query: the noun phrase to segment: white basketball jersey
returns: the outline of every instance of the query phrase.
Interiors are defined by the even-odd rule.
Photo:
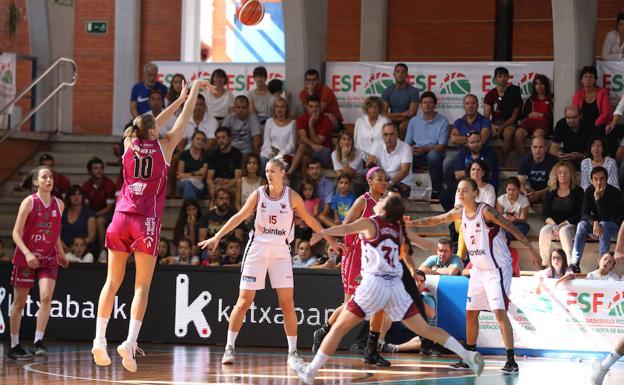
[[[375,238],[366,240],[361,236],[362,244],[362,265],[361,272],[375,275],[389,275],[401,277],[403,272],[402,266],[400,262],[400,245],[401,229],[399,225],[395,223],[390,223],[380,216],[369,217],[377,227],[377,233]]]
[[[482,203],[478,203],[476,213],[473,218],[468,217],[464,208],[462,211],[462,224],[465,243],[469,258],[473,265],[478,268],[487,270],[501,268],[511,265],[512,259],[510,251],[507,245],[506,238],[503,230],[498,225],[494,224],[488,225],[483,217],[483,211],[488,204]]]
[[[270,198],[267,193],[268,186],[261,186],[256,190],[258,195],[254,228],[251,234],[253,241],[282,245],[291,243],[294,236],[294,214],[291,205],[291,189],[286,185],[280,198],[274,199]]]

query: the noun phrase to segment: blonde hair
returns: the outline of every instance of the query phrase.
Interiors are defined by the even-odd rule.
[[[149,129],[156,128],[156,122],[154,116],[147,114],[142,114],[135,117],[132,123],[132,126],[128,127],[124,132],[124,138],[128,138],[133,139],[135,138],[144,139],[144,140],[149,138]]]
[[[570,175],[570,189],[573,189],[579,185],[577,172],[575,168],[571,162],[567,161],[558,161],[552,168],[550,172],[548,181],[547,186],[548,191],[554,191],[558,189],[559,185],[558,178],[557,179],[558,168],[563,167],[567,167]]]
[[[284,102],[286,109],[285,113],[285,117],[288,118],[290,113],[290,109],[288,101],[284,98],[282,97],[278,97],[280,98],[275,99],[273,103],[273,118],[277,118],[275,110],[275,105],[279,102]]]

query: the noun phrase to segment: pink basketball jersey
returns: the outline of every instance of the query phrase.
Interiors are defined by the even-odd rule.
[[[40,267],[53,267],[58,265],[56,244],[60,234],[62,213],[57,199],[53,195],[49,206],[46,206],[36,192],[30,196],[33,202],[32,209],[27,216],[23,231],[22,238],[26,246],[38,259]],[[20,249],[16,247],[13,259],[13,263],[18,266],[24,267],[28,266],[26,262],[25,256]]]
[[[147,140],[135,139],[123,155],[122,160],[124,182],[117,202],[115,211],[138,214],[143,216],[161,218],[166,196],[167,174],[169,165],[165,160],[162,148],[158,140]]]

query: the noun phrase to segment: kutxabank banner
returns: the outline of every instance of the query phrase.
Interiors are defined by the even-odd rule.
[[[511,288],[510,305],[508,313],[514,332],[515,347],[537,350],[594,351],[610,351],[620,339],[624,337],[624,282],[600,281],[578,279],[555,286],[556,279],[547,279],[540,282],[539,279],[513,278]],[[482,312],[479,319],[480,329],[477,343],[478,347],[503,348],[502,338],[498,324],[493,313]]]
[[[213,71],[220,68],[224,70],[228,77],[228,83],[226,87],[236,96],[241,94],[246,95],[251,90],[255,88],[253,76],[253,69],[260,65],[264,66],[267,70],[268,76],[267,82],[273,79],[285,80],[285,63],[218,63],[188,62],[156,61],[155,64],[159,67],[158,79],[169,88],[171,80],[176,73],[183,74],[187,82],[199,79],[210,79]]]
[[[464,115],[463,106],[463,99],[466,94],[475,94],[482,101],[486,93],[494,87],[494,68],[501,66],[507,68],[510,73],[510,83],[520,86],[523,98],[526,99],[533,92],[532,81],[536,74],[543,74],[553,81],[553,62],[407,62],[409,75],[407,81],[421,92],[428,91],[434,92],[438,98],[437,111],[443,114],[451,124],[458,118]],[[394,83],[393,71],[395,62],[327,62],[325,84],[335,92],[345,123],[353,123],[363,114],[362,107],[364,100],[369,96],[381,96],[383,90]]]

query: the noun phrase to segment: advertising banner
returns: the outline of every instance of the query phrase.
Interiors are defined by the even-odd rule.
[[[624,96],[624,63],[620,61],[597,61],[598,83],[599,86],[607,88],[609,90],[611,105],[616,106],[622,96]]]
[[[482,101],[486,93],[494,87],[493,81],[494,69],[500,66],[506,67],[510,72],[510,82],[520,86],[523,98],[527,98],[532,92],[532,81],[536,74],[543,74],[552,80],[553,76],[553,62],[407,62],[409,73],[408,81],[421,92],[426,91],[433,91],[438,98],[437,111],[444,115],[452,124],[456,119],[464,115],[463,106],[463,97],[470,93],[475,95]],[[345,123],[354,123],[362,114],[362,106],[366,97],[373,95],[381,96],[384,89],[394,83],[393,72],[395,62],[327,62],[325,84],[335,92]]]

